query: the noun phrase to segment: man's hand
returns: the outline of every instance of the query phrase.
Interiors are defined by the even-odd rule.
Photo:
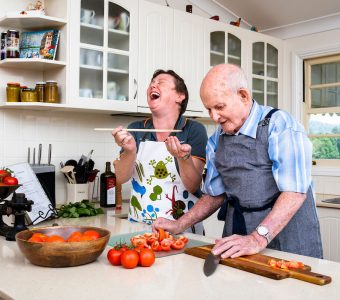
[[[180,144],[180,143],[177,137],[173,136],[169,136],[165,142],[166,147],[169,153],[173,156],[179,159],[186,159],[190,156],[191,152],[191,146],[188,144]]]
[[[153,222],[152,227],[153,232],[157,232],[157,228],[161,228],[173,234],[175,234],[179,233],[183,231],[180,227],[178,221],[165,219],[166,218],[158,218]]]
[[[212,250],[213,255],[221,255],[222,258],[235,258],[244,255],[250,255],[258,253],[262,250],[266,248],[267,244],[266,239],[262,237],[257,237],[255,233],[246,236],[234,235],[220,239],[216,240],[216,244]]]

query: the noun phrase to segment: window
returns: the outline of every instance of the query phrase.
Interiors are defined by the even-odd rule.
[[[308,134],[313,144],[313,158],[319,165],[327,165],[340,166],[340,55],[309,59],[304,61],[305,65],[305,127],[307,128]]]

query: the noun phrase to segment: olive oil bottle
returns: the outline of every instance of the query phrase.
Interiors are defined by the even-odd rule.
[[[100,179],[100,206],[103,207],[115,207],[116,205],[116,176],[111,170],[111,166],[110,162],[106,162],[106,168],[105,172],[101,174]]]

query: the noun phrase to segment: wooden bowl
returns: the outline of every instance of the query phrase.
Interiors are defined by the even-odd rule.
[[[69,267],[87,264],[97,259],[104,250],[109,240],[110,235],[110,231],[102,228],[85,226],[53,226],[51,227],[37,228],[22,231],[16,234],[16,241],[22,253],[32,264],[48,267]],[[76,231],[83,232],[87,230],[95,230],[102,236],[96,240],[77,242],[54,243],[44,242],[32,242],[26,241],[35,233],[42,233],[49,236],[54,235],[58,235],[66,239],[70,236],[70,234]]]

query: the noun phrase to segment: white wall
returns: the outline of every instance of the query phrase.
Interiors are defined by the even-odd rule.
[[[340,53],[340,41],[338,38],[340,35],[340,28],[332,30],[310,34],[299,37],[288,39],[284,41],[285,48],[284,53],[284,77],[283,90],[284,108],[292,113],[298,120],[302,121],[302,109],[303,105],[302,101],[303,97],[303,81],[302,77],[303,73],[302,65],[303,59]],[[312,172],[315,185],[316,193],[320,194],[320,198],[328,198],[340,195],[340,170],[330,167],[326,170],[321,168],[313,168]]]

